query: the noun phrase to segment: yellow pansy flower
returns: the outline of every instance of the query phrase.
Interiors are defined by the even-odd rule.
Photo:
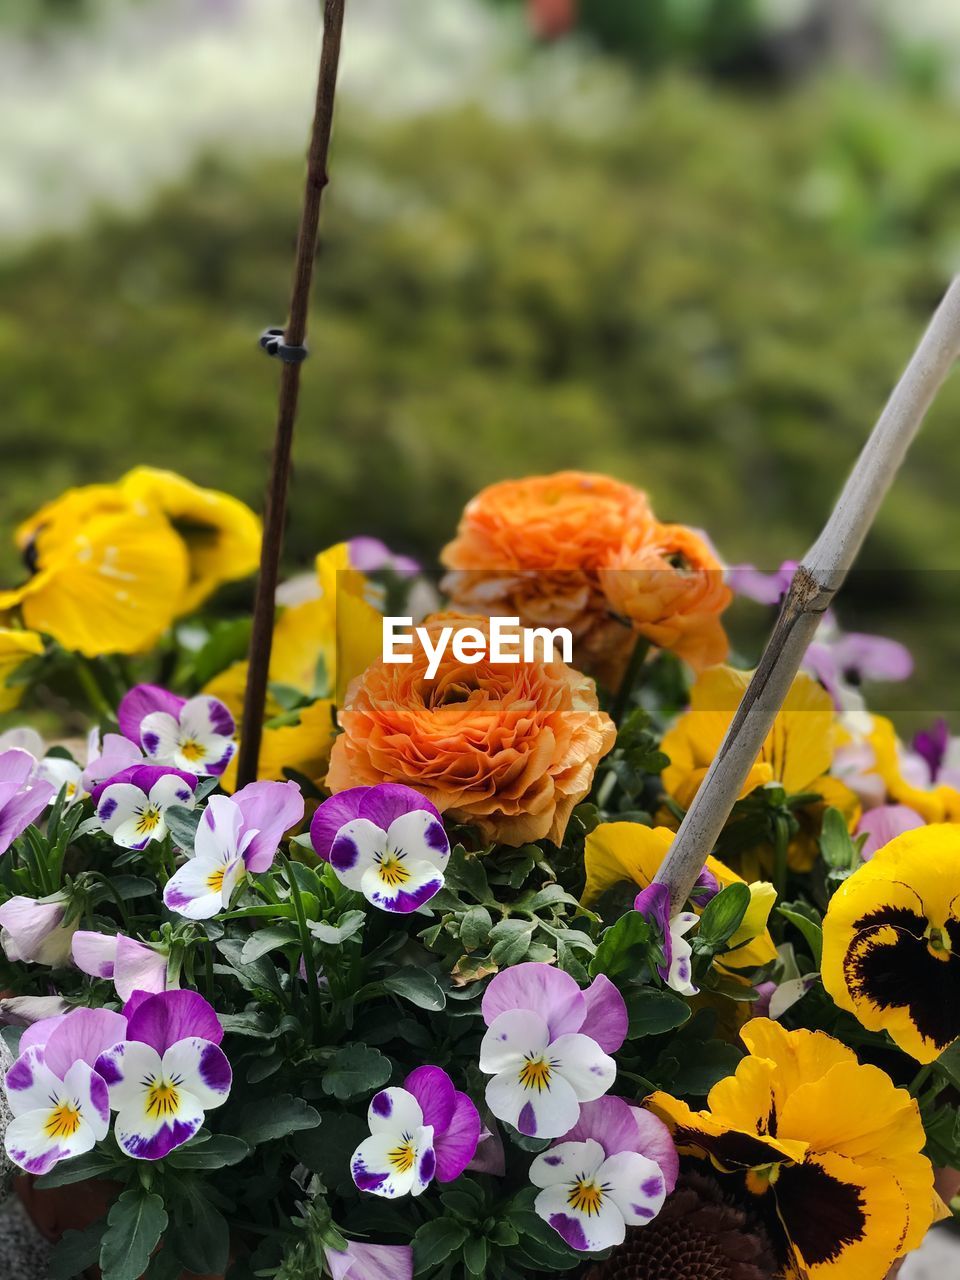
[[[256,570],[259,562],[261,539],[261,521],[248,506],[233,496],[215,490],[202,488],[174,472],[142,466],[127,473],[117,484],[120,491],[135,502],[140,501],[163,512],[185,544],[189,560],[189,575],[185,590],[177,606],[177,615],[191,613],[221,584],[246,577]]]
[[[284,769],[290,769],[320,785],[327,771],[335,726],[335,705],[330,699],[321,699],[302,709],[296,723],[264,727],[258,762],[257,779],[283,781],[286,776]],[[225,792],[232,793],[237,787],[237,759],[235,755],[220,781]]]
[[[34,632],[0,627],[0,712],[9,711],[18,705],[22,696],[22,687],[10,684],[10,680],[28,659],[43,653],[44,647],[42,638]]]
[[[40,511],[17,530],[16,540],[33,575],[20,588],[0,593],[0,612],[18,607],[27,627],[51,636],[64,647],[90,657],[112,653],[132,654],[151,646],[170,625],[187,582],[188,568],[184,545],[160,511],[129,499],[112,486],[90,486],[69,491]]]
[[[960,1034],[960,832],[953,824],[936,824],[908,831],[883,846],[837,889],[823,922],[822,975],[826,989],[841,1008],[851,1011],[868,1030],[887,1031],[898,1046],[921,1063],[932,1063]]]
[[[592,905],[609,889],[623,883],[632,884],[643,890],[651,884],[675,836],[675,832],[663,827],[652,828],[633,822],[600,823],[586,838],[584,854],[586,881],[583,897],[583,905]],[[742,968],[760,967],[778,957],[767,927],[768,918],[777,898],[772,884],[760,881],[749,885],[751,901],[742,923],[729,942],[730,950],[721,957],[723,967]],[[745,883],[738,875],[713,856],[706,859],[705,869],[714,876],[721,888],[733,883]]]
[[[930,823],[960,820],[960,792],[948,785],[940,784],[927,789],[912,784],[903,775],[899,742],[893,723],[884,717],[874,715],[866,740],[873,752],[873,767],[883,780],[889,802],[906,805]]]
[[[660,1091],[647,1100],[649,1108],[669,1125],[680,1153],[709,1160],[716,1171],[737,1180],[741,1189],[757,1198],[768,1224],[775,1224],[782,1274],[789,1280],[883,1280],[894,1262],[919,1244],[932,1222],[947,1214],[934,1190],[932,1165],[922,1152],[926,1140],[917,1102],[877,1067],[860,1064],[852,1051],[822,1032],[790,1031],[767,1019],[754,1019],[740,1033],[749,1052],[733,1075],[719,1082],[709,1094],[707,1110],[693,1111],[686,1103]]]

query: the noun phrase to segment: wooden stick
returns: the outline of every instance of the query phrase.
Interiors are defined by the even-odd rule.
[[[960,353],[960,275],[951,284],[862,451],[821,534],[799,565],[771,636],[719,750],[655,879],[669,887],[674,911],[685,902],[713,848],[780,709],[823,614],[841,586],[862,545],[879,508],[928,409]]]
[[[283,540],[293,435],[297,412],[301,364],[284,362],[280,378],[277,425],[264,512],[264,530],[254,610],[249,663],[238,762],[238,787],[248,784],[257,776],[275,613],[275,599]],[[308,156],[306,184],[298,238],[288,323],[283,340],[290,347],[301,347],[305,341],[322,195],[328,181],[327,162],[332,126],[345,0],[325,0],[323,37],[313,126]]]

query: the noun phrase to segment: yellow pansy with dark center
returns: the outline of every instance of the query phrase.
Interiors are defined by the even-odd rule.
[[[960,829],[954,824],[936,824],[904,833],[881,848],[841,886],[832,899],[823,924],[824,944],[822,970],[825,987],[839,1006],[853,1013],[868,1030],[887,1031],[899,1047],[923,1064],[933,1062],[960,1034]]]
[[[790,1280],[882,1280],[895,1261],[917,1245],[943,1208],[933,1189],[933,1170],[923,1151],[925,1136],[916,1102],[876,1067],[860,1064],[852,1051],[825,1033],[787,1030],[766,1019],[756,1019],[743,1028],[742,1037],[749,1051],[733,1075],[719,1082],[709,1094],[707,1110],[695,1112],[685,1103],[664,1093],[654,1094],[647,1105],[670,1126],[680,1153],[708,1161],[761,1215],[771,1231],[778,1258],[778,1273]]]

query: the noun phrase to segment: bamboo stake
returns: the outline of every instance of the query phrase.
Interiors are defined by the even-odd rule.
[[[253,781],[257,775],[272,642],[276,592],[283,540],[293,435],[297,412],[301,363],[284,363],[281,371],[276,432],[264,512],[264,530],[256,595],[238,763],[238,787]],[[328,181],[327,162],[332,125],[345,0],[325,0],[323,37],[314,117],[307,166],[307,177],[298,238],[288,323],[283,336],[285,344],[292,348],[302,347],[305,340],[322,196]]]
[[[960,353],[960,275],[953,280],[866,443],[821,534],[799,565],[771,636],[719,750],[655,879],[669,887],[674,911],[685,902],[717,840],[797,672],[823,614],[839,590],[860,549],[881,504],[928,409]]]

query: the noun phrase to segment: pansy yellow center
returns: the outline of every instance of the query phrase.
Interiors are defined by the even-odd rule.
[[[410,880],[410,873],[400,858],[392,854],[387,854],[381,859],[378,871],[381,880],[388,888],[397,888],[402,886]]]
[[[136,827],[137,833],[141,835],[146,835],[155,831],[159,824],[160,820],[160,811],[155,805],[149,805],[138,815]]]
[[[207,877],[207,888],[212,892],[218,892],[222,891],[226,868],[221,866]]]
[[[410,1140],[406,1140],[388,1152],[387,1159],[392,1169],[399,1174],[406,1174],[413,1168],[416,1156],[416,1150],[414,1145]]]
[[[946,929],[929,924],[924,936],[927,940],[928,951],[937,959],[948,963],[951,956],[951,941]]]
[[[161,1080],[151,1086],[147,1094],[146,1115],[158,1119],[165,1116],[174,1116],[179,1110],[180,1097],[177,1087],[170,1081]]]
[[[775,1184],[779,1176],[780,1170],[780,1164],[773,1164],[749,1170],[746,1175],[746,1184],[748,1191],[755,1195],[764,1195],[769,1187]]]
[[[568,1207],[575,1211],[591,1216],[599,1215],[604,1202],[604,1188],[595,1182],[582,1177],[572,1184],[568,1196]]]
[[[527,1057],[519,1074],[519,1082],[522,1088],[540,1093],[550,1088],[552,1069],[552,1063],[546,1057]]]
[[[44,1134],[51,1139],[74,1137],[80,1126],[81,1118],[79,1109],[69,1103],[62,1103],[50,1112],[44,1125]]]
[[[194,738],[188,738],[181,742],[179,748],[180,754],[186,759],[191,762],[197,762],[203,760],[206,754],[205,748]]]

